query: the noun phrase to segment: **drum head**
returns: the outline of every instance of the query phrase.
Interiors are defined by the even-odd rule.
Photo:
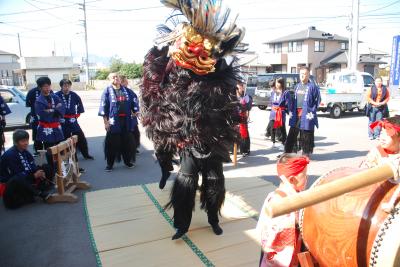
[[[386,220],[383,222],[377,234],[371,251],[370,260],[370,267],[396,267],[400,266],[400,239],[399,241],[400,233],[400,203],[396,205],[395,210],[387,216]]]

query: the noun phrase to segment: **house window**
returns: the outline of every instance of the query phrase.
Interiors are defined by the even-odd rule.
[[[288,45],[288,52],[293,52],[293,42],[289,42]]]
[[[301,52],[302,50],[302,48],[303,42],[296,42],[296,52]]]
[[[317,52],[324,52],[325,50],[325,41],[315,41],[315,47],[314,51]]]
[[[302,50],[302,46],[303,42],[289,42],[288,45],[288,52],[301,52]]]
[[[273,44],[273,53],[281,53],[282,51],[282,43],[277,43]]]
[[[291,73],[297,73],[297,68],[295,67],[291,67]]]
[[[69,74],[63,74],[63,79],[69,79]]]
[[[348,42],[340,42],[341,50],[348,50]]]

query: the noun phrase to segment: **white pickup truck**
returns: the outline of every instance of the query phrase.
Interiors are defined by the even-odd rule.
[[[325,87],[320,87],[321,97],[321,102],[319,108],[320,111],[329,112],[331,117],[336,119],[341,117],[344,111],[353,111],[355,108],[359,111],[363,111],[366,104],[366,92],[374,83],[374,79],[371,74],[365,72],[351,71],[347,70],[332,74],[328,74],[328,78]]]

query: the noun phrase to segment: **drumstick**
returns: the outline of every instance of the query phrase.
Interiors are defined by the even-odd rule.
[[[311,206],[341,195],[376,183],[381,182],[393,177],[393,171],[389,164],[385,164],[380,166],[365,170],[355,174],[351,175],[314,187],[310,189],[278,200],[272,201],[265,209],[266,215],[272,218],[286,214],[306,207]]]
[[[233,165],[236,166],[237,164],[237,144],[235,141],[233,151]]]

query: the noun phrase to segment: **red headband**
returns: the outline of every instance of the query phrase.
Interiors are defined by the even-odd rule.
[[[286,159],[288,160],[284,163],[280,163],[278,162],[277,166],[277,170],[278,176],[284,175],[284,176],[288,178],[292,176],[295,176],[302,172],[306,167],[309,163],[309,158],[304,156],[301,157],[293,158]]]
[[[396,125],[391,123],[385,119],[381,121],[377,121],[373,122],[370,126],[370,130],[371,128],[372,130],[377,127],[380,127],[385,129],[387,133],[390,137],[394,136],[395,134],[400,132],[400,126]]]

